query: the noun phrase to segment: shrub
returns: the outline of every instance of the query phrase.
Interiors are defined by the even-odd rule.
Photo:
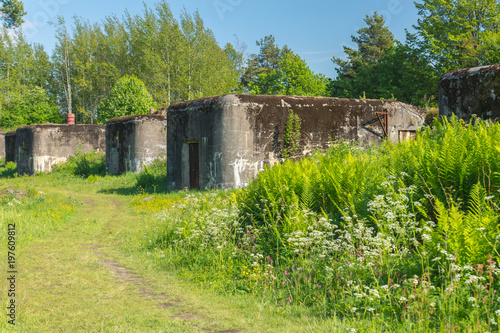
[[[5,159],[0,159],[0,177],[5,178],[12,178],[16,176],[17,176],[17,164],[14,162],[9,162],[5,163]]]
[[[138,174],[136,176],[136,186],[144,191],[152,190],[155,192],[158,190],[166,190],[166,174],[167,170],[166,161],[166,157],[155,158],[150,164],[144,166],[143,170]]]
[[[90,151],[83,154],[79,148],[73,156],[69,157],[65,163],[60,164],[53,167],[53,172],[57,172],[65,174],[77,176],[87,178],[92,175],[97,176],[104,176],[106,173],[106,167],[105,152]]]
[[[101,105],[98,110],[98,120],[102,125],[109,119],[128,115],[143,114],[149,113],[149,110],[155,106],[152,96],[147,90],[143,82],[135,76],[129,76],[127,75],[119,79],[109,94],[101,103]]]

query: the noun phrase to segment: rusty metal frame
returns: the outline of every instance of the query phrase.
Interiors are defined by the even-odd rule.
[[[375,112],[377,118],[375,118],[361,125],[363,128],[379,136],[384,137],[388,137],[389,135],[388,120],[388,114],[387,110],[383,109],[385,110],[382,112]],[[370,125],[376,123],[378,121],[383,130],[383,134],[381,135],[372,130],[368,128],[365,126]]]
[[[388,112],[386,111],[382,111],[384,112],[375,112],[375,113],[377,116],[379,122],[384,132],[384,137],[388,137]],[[382,116],[383,116],[384,123],[383,123],[381,115]]]

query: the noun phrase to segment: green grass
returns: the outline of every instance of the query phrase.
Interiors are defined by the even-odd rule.
[[[258,332],[334,331],[339,324],[333,320],[319,320],[314,317],[290,318],[264,299],[248,295],[237,295],[229,297],[186,280],[177,272],[164,271],[153,251],[144,251],[143,235],[154,228],[157,222],[152,215],[184,200],[188,193],[149,193],[138,187],[126,195],[115,189],[134,187],[137,183],[136,175],[104,176],[97,180],[55,172],[51,174],[0,179],[0,223],[4,231],[9,223],[16,223],[18,279],[16,283],[18,308],[16,326],[7,325],[5,316],[0,316],[0,331],[35,332],[201,332],[243,331]],[[10,299],[3,291],[0,295],[0,304],[6,307]],[[7,290],[7,281],[3,277],[0,286],[1,290]],[[6,231],[0,234],[0,242],[6,244]],[[0,255],[6,259],[6,247],[1,246]]]

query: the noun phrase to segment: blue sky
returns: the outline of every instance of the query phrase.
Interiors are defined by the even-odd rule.
[[[388,26],[398,40],[405,41],[405,29],[413,30],[412,25],[417,23],[417,13],[412,0],[329,0],[292,1],[288,0],[198,0],[184,1],[170,0],[170,5],[175,17],[178,18],[184,6],[189,13],[198,10],[207,27],[213,31],[218,42],[222,47],[228,42],[234,43],[236,34],[240,42],[248,45],[247,54],[259,52],[255,42],[267,35],[274,35],[279,46],[287,45],[302,57],[316,73],[322,73],[329,77],[335,77],[334,66],[330,59],[334,56],[343,57],[343,46],[352,46],[351,37],[357,29],[365,26],[363,19],[375,11],[384,15]],[[139,14],[143,9],[143,2],[131,0],[112,1],[106,0],[24,0],[24,6],[28,13],[23,29],[30,41],[43,44],[50,54],[55,44],[54,27],[47,23],[63,15],[69,27],[75,15],[80,16],[94,22],[98,22],[108,16],[116,15],[120,18],[127,9],[131,14]],[[144,1],[149,6],[154,7],[155,1]]]

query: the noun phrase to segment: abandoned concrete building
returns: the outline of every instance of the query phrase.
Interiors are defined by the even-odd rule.
[[[109,120],[106,124],[106,171],[112,174],[120,174],[126,172],[140,172],[143,168],[143,166],[148,164],[158,157],[166,157],[166,131],[167,121],[165,116],[152,114],[148,115],[139,115],[120,117]]]
[[[78,125],[56,124],[44,124],[42,125],[36,125],[24,126],[17,129],[15,143],[16,151],[17,171],[19,175],[26,174],[32,175],[37,172],[50,172],[54,164],[64,162],[78,150],[85,152],[93,150],[102,151],[105,149],[105,125]]]
[[[16,149],[15,145],[16,139],[16,131],[12,131],[5,133],[5,162],[16,162]]]
[[[167,180],[169,189],[235,188],[244,186],[262,170],[264,165],[271,165],[277,163],[286,155],[303,156],[319,148],[326,148],[332,140],[354,140],[364,142],[380,141],[385,136],[395,141],[411,135],[423,123],[426,111],[422,109],[396,101],[280,96],[225,95],[172,104],[167,111],[168,122],[167,129]],[[294,149],[292,142],[295,136],[297,145]]]
[[[451,71],[443,75],[439,83],[439,111],[440,115],[449,116],[456,114],[458,118],[468,121],[474,115],[483,119],[491,119],[496,120],[500,119],[500,79],[500,63],[495,65],[472,68],[468,68]]]
[[[5,156],[5,133],[0,133],[0,158],[4,158]]]

